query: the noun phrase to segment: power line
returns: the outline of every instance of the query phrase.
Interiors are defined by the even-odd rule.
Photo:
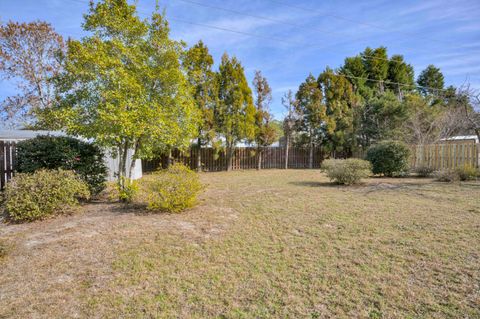
[[[293,5],[282,1],[274,0],[265,0],[267,1],[281,5],[287,7],[311,13],[312,12],[316,12],[321,15],[334,18],[334,19],[341,20],[356,24],[373,28],[387,32],[393,32],[403,34],[409,37],[413,36],[418,37],[418,34],[414,33],[407,32],[389,29],[378,25],[344,17],[339,15],[328,12],[323,12],[317,9],[301,7],[302,6]],[[448,41],[445,41],[422,36],[418,38],[425,39],[435,42],[452,45],[452,43]]]
[[[316,27],[310,27],[295,23],[283,20],[276,19],[268,17],[252,14],[223,7],[212,5],[190,0],[176,0],[182,2],[191,4],[202,7],[209,8],[225,12],[232,13],[245,16],[254,18],[260,20],[268,21],[293,27],[309,31],[314,30],[324,33],[331,34],[335,34],[343,36],[348,36],[348,34],[331,30],[328,30]],[[404,63],[401,61],[393,60],[377,57],[365,55],[363,56],[367,58],[389,61],[396,63]],[[363,40],[365,37],[355,38],[349,40],[352,41]],[[467,61],[461,58],[457,58],[457,60],[462,61]],[[321,46],[322,48],[329,47],[329,45],[325,46]],[[203,26],[208,27],[207,24]],[[223,31],[229,31],[228,29]],[[418,48],[414,49],[417,50]]]
[[[269,36],[265,36],[242,31],[234,30],[227,28],[215,26],[207,24],[199,23],[174,17],[169,16],[169,19],[175,21],[188,24],[201,26],[204,27],[238,34],[247,36],[276,41],[292,44],[298,45],[302,45],[312,47],[319,47],[317,46],[313,46],[309,43],[305,43],[289,41],[279,38]],[[445,91],[449,91],[446,89],[439,89],[435,88],[397,82],[385,81],[367,78],[332,73],[332,75],[344,77],[349,78],[359,79],[367,81],[378,82],[382,82],[386,84],[392,84],[402,86],[415,87],[424,89],[428,90]],[[399,63],[404,63],[404,62],[382,58],[364,55],[361,56],[371,59],[378,60],[391,61]],[[81,0],[67,0],[71,1],[84,4],[88,4]],[[151,14],[139,10],[136,11],[146,15]]]

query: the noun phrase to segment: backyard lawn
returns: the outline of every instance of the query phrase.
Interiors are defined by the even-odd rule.
[[[347,187],[332,185],[318,170],[264,170],[200,174],[207,187],[197,207],[180,214],[146,214],[139,208],[101,202],[89,204],[73,215],[28,224],[0,225],[0,243],[6,247],[6,255],[0,261],[0,318],[480,318],[480,182],[450,184],[435,182],[430,179],[401,179],[371,178],[364,185]]]

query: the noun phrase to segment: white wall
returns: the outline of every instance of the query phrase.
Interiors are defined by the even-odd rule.
[[[105,162],[107,166],[108,170],[108,178],[107,176],[108,181],[112,181],[116,180],[116,174],[118,173],[118,169],[119,161],[118,157],[113,157],[107,150],[105,153]],[[142,177],[142,164],[140,159],[135,160],[135,164],[132,179],[138,179]],[[126,168],[130,167],[132,159],[133,150],[129,150],[127,155],[127,159]]]

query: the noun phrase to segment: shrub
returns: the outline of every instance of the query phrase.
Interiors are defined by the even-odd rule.
[[[56,170],[39,170],[33,173],[19,173],[7,184],[4,196],[4,202],[5,210],[9,218],[14,221],[31,221],[45,218],[52,215],[64,213],[78,204],[78,199],[88,199],[90,195],[88,185],[77,176],[73,171]]]
[[[5,257],[6,257],[8,251],[7,246],[1,239],[0,242],[0,261]]]
[[[156,210],[170,212],[179,212],[187,208],[194,206],[196,202],[197,196],[203,188],[201,184],[197,173],[194,172],[182,164],[176,163],[171,166],[167,169],[158,171],[149,176],[142,181],[142,188],[147,205],[147,210]]]
[[[415,167],[414,171],[417,175],[419,177],[428,177],[432,176],[432,175],[435,171],[434,169],[427,166],[425,166]]]
[[[459,180],[459,176],[457,172],[456,171],[451,169],[446,169],[448,170],[443,170],[435,172],[435,178],[437,181],[444,182],[452,182],[457,181]]]
[[[105,188],[105,184],[107,173],[107,169],[104,160],[104,153],[98,146],[74,138],[62,136],[52,136],[46,135],[19,142],[17,145],[17,171],[24,173],[32,173],[40,169],[55,169],[72,170],[76,173],[89,185],[89,189],[92,194],[98,194]]]
[[[322,164],[322,169],[330,179],[330,180],[340,184],[351,185],[360,183],[361,179],[367,177],[371,175],[371,166],[370,162],[364,160],[351,158],[346,160],[338,159],[331,159],[325,160]]]
[[[476,180],[478,173],[479,173],[476,168],[470,165],[465,165],[465,166],[458,168],[455,170],[458,175],[459,180],[464,181]]]
[[[410,151],[407,145],[398,141],[383,141],[373,146],[368,149],[366,159],[372,163],[372,170],[374,174],[382,174],[389,177],[404,175],[408,170],[409,166],[409,162]]]
[[[122,178],[121,183],[123,183],[125,187],[121,188],[119,184],[115,184],[118,195],[117,198],[121,201],[127,203],[131,203],[134,199],[138,192],[139,188],[137,181],[126,178]]]

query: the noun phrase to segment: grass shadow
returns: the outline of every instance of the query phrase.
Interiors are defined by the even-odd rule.
[[[307,181],[300,181],[298,182],[289,182],[288,184],[305,187],[319,187],[338,188],[345,188],[350,186],[335,183],[333,182],[327,182]]]

